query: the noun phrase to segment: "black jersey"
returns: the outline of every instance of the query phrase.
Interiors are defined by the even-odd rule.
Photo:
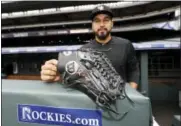
[[[138,61],[136,57],[136,53],[132,44],[130,41],[119,37],[114,37],[113,35],[111,39],[108,43],[104,44],[99,43],[94,40],[89,43],[84,45],[82,48],[91,48],[99,50],[104,52],[108,57],[111,61],[113,66],[114,66],[116,70],[122,77],[126,82],[137,82],[135,83],[139,84],[139,77],[140,73],[139,68]]]

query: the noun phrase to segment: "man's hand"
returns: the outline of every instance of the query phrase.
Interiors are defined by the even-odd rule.
[[[137,89],[138,86],[139,85],[134,82],[131,82],[129,83],[132,88]]]
[[[51,59],[53,60],[49,60],[45,62],[45,63],[41,68],[41,80],[47,82],[56,82],[60,80],[60,75],[59,77],[57,67],[58,61],[55,59]]]

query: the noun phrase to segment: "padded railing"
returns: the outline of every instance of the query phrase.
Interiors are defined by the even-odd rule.
[[[59,120],[59,122],[49,118],[49,121],[46,120],[45,113],[51,112],[55,109],[57,112],[61,111],[67,114],[75,114],[71,117],[85,117],[83,124],[88,124],[85,119],[90,116],[88,112],[81,114],[81,112],[89,110],[94,111],[101,111],[101,117],[99,120],[100,122],[99,126],[142,126],[151,126],[152,122],[152,117],[150,99],[142,95],[134,89],[127,84],[125,90],[127,95],[134,103],[130,102],[130,100],[126,98],[123,100],[118,100],[115,106],[117,108],[117,112],[122,113],[127,112],[127,114],[116,116],[116,115],[105,110],[100,109],[96,105],[88,96],[81,92],[73,89],[68,88],[64,88],[62,84],[56,83],[50,84],[44,83],[41,81],[36,81],[30,80],[32,81],[18,80],[9,80],[3,79],[2,82],[2,126],[23,126],[27,125],[28,126],[32,125],[37,126],[42,126],[45,122],[52,125],[58,123],[63,125]],[[39,109],[44,111],[44,116],[41,117],[45,120],[40,120],[38,114]],[[71,124],[64,123],[65,126],[70,126]],[[76,112],[73,111],[76,110]]]

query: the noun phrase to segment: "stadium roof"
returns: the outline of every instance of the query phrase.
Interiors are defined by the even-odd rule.
[[[2,2],[1,11],[4,13],[13,12],[29,10],[43,9],[48,8],[57,7],[61,7],[72,6],[72,4],[75,6],[79,5],[94,4],[106,3],[110,3],[112,1],[78,1],[74,2],[70,1],[42,1],[44,2],[40,1],[28,1],[24,0],[26,1],[9,1],[5,2],[7,1]]]

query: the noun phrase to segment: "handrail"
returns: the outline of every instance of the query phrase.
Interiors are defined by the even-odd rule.
[[[88,34],[92,33],[92,30],[88,28],[78,28],[74,29],[65,29],[59,30],[55,29],[49,30],[33,31],[18,32],[6,33],[2,34],[2,39],[6,38],[10,38],[25,37],[36,37],[43,36],[56,35],[60,35],[77,34]],[[132,31],[145,30],[157,28],[161,29],[174,30],[176,31],[179,30],[178,26],[175,24],[179,22],[176,20],[171,21],[167,22],[153,23],[146,24],[132,25],[120,27],[114,27],[112,30],[112,32],[123,32]]]
[[[80,48],[83,45],[75,45],[71,46],[48,46],[32,47],[14,47],[2,48],[2,54],[12,54],[29,53],[46,53],[53,52],[70,51],[74,51]],[[137,50],[151,50],[168,49],[180,49],[181,45],[180,42],[174,42],[172,41],[170,42],[166,40],[161,40],[163,41],[155,41],[147,42],[137,43],[133,43],[133,45],[136,51]]]

